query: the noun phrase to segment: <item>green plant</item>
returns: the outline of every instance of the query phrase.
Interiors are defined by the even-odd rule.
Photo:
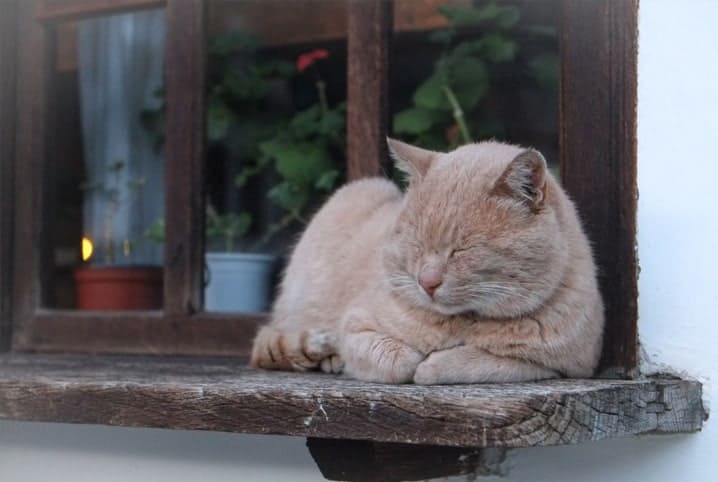
[[[242,167],[234,182],[236,188],[245,188],[255,176],[270,171],[275,173],[278,182],[266,191],[266,198],[285,213],[276,223],[270,225],[258,244],[263,243],[294,221],[303,221],[305,213],[315,200],[332,190],[340,175],[332,160],[338,153],[343,152],[345,113],[344,103],[331,108],[328,104],[324,84],[314,64],[329,55],[327,51],[317,50],[304,54],[297,59],[296,66],[286,61],[261,58],[258,52],[261,46],[259,39],[249,32],[237,31],[211,39],[208,47],[210,70],[208,86],[207,119],[207,138],[211,149],[218,150],[234,162],[240,162]],[[289,81],[299,74],[308,75],[310,66],[316,77],[317,102],[307,108],[293,114],[266,108],[271,86],[276,81]],[[220,213],[209,204],[207,219],[207,237],[211,245],[221,245],[227,250],[233,250],[238,239],[247,234],[254,221],[249,211]],[[156,134],[159,143],[164,142],[160,134],[164,121],[164,101],[158,108],[145,111],[143,118],[148,129]]]
[[[256,158],[256,162],[245,167],[235,180],[237,187],[244,187],[249,179],[270,166],[280,177],[280,181],[267,192],[268,199],[281,208],[286,213],[278,222],[270,226],[262,240],[264,242],[293,221],[305,222],[305,211],[310,207],[312,199],[332,191],[340,175],[332,159],[343,151],[345,124],[345,104],[341,103],[333,108],[329,106],[326,96],[324,83],[316,67],[316,62],[329,56],[327,50],[317,49],[299,56],[296,63],[298,73],[307,75],[311,71],[315,76],[315,86],[317,93],[317,102],[305,109],[296,113],[269,138],[259,144],[260,155]]]
[[[479,121],[475,120],[484,100],[490,92],[495,65],[514,61],[520,45],[516,38],[516,27],[522,14],[516,6],[498,4],[493,2],[479,7],[468,5],[448,5],[439,7],[439,11],[447,20],[448,26],[430,33],[429,40],[443,47],[443,52],[435,62],[431,75],[418,86],[412,97],[412,106],[397,113],[393,120],[393,131],[408,138],[414,143],[431,148],[443,149],[472,141],[477,133],[480,137],[496,135],[501,131],[500,120],[485,117]],[[540,83],[547,85],[552,82],[551,71],[558,59],[548,53],[533,59],[530,67]],[[478,38],[462,39],[461,34],[465,28],[481,28],[481,34]],[[535,29],[535,33],[548,34],[552,33]]]
[[[126,189],[123,188],[122,173],[126,166],[126,162],[118,159],[107,164],[104,179],[110,178],[106,181],[96,180],[90,180],[82,183],[79,188],[87,193],[95,193],[100,201],[105,204],[103,222],[101,251],[104,264],[110,265],[115,264],[117,255],[120,249],[124,257],[129,257],[135,247],[135,240],[126,239],[118,246],[115,239],[115,232],[117,216],[123,204],[131,204],[144,188],[146,181],[144,176],[126,181]]]

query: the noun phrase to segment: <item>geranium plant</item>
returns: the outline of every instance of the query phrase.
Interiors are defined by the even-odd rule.
[[[437,9],[448,21],[447,27],[436,30],[430,34],[429,40],[441,46],[444,51],[435,62],[432,74],[418,86],[412,97],[412,106],[397,113],[393,120],[393,131],[415,143],[430,148],[444,149],[472,141],[477,137],[501,136],[502,132],[501,120],[477,115],[481,110],[483,101],[488,98],[498,64],[510,63],[514,61],[520,46],[517,40],[517,28],[521,15],[520,10],[515,6],[492,2],[479,7],[471,5],[445,5]],[[557,78],[550,73],[555,71],[558,60],[554,55],[539,55],[529,63],[530,74],[542,85],[557,83]],[[480,28],[480,35],[468,39],[461,35],[465,30]],[[531,33],[541,35],[553,35],[553,32],[534,28]]]

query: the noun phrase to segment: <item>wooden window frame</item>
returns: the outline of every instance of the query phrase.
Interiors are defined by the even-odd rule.
[[[201,312],[204,245],[203,173],[204,168],[205,2],[201,0],[66,0],[39,0],[31,2],[6,1],[0,27],[0,186],[3,192],[0,226],[4,234],[0,240],[0,349],[22,352],[106,353],[246,356],[256,327],[266,319],[266,315],[224,315]],[[164,5],[167,10],[166,90],[168,110],[166,168],[167,215],[164,278],[164,310],[153,312],[94,313],[40,309],[43,258],[41,238],[44,215],[43,186],[48,183],[48,136],[52,131],[48,115],[52,101],[49,79],[50,48],[47,30],[60,21]],[[617,376],[633,376],[637,367],[637,269],[635,243],[636,183],[636,109],[637,0],[562,0],[561,71],[559,137],[562,181],[577,205],[595,249],[606,308],[606,324],[602,368]],[[381,173],[387,158],[384,137],[387,131],[392,3],[388,0],[348,0],[348,170],[350,179]]]

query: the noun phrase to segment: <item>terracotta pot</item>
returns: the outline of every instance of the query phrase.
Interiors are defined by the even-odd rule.
[[[162,294],[163,290],[162,271],[161,267],[143,267],[90,267],[78,268],[74,273],[77,289],[77,309],[84,310],[147,310],[160,309],[162,305]]]

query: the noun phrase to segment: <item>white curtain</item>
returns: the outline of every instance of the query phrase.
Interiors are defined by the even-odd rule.
[[[164,162],[154,144],[154,139],[141,123],[141,112],[145,109],[155,107],[160,103],[155,94],[163,84],[165,33],[165,10],[150,10],[81,21],[79,28],[79,73],[82,120],[88,187],[85,192],[84,219],[84,234],[93,240],[95,251],[92,261],[100,265],[114,259],[114,264],[162,264],[162,246],[147,239],[145,232],[152,223],[164,216]],[[114,255],[108,257],[104,250],[109,245],[115,246]],[[107,202],[111,191],[115,191],[117,203]],[[113,171],[110,166],[119,163],[123,166]]]

